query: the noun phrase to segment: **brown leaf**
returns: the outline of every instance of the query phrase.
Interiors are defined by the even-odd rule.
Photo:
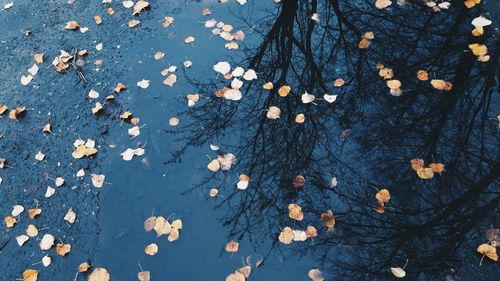
[[[238,251],[239,245],[239,243],[235,241],[231,240],[233,241],[228,242],[225,247],[225,250],[228,252],[234,253]]]

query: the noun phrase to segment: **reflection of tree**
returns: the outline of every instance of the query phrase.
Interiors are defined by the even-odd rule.
[[[211,94],[227,83],[219,81],[203,84],[192,81],[209,100],[187,113],[194,122],[184,128],[188,134],[185,148],[173,156],[177,159],[188,146],[200,146],[221,137],[234,144],[224,147],[237,155],[238,162],[232,171],[207,178],[199,187],[215,179],[228,186],[218,206],[231,206],[223,221],[237,238],[247,235],[257,243],[264,237],[276,238],[280,226],[305,227],[307,223],[316,225],[322,232],[312,248],[326,268],[338,275],[351,276],[351,280],[387,278],[389,266],[401,266],[409,259],[408,274],[415,278],[438,279],[451,267],[460,266],[466,259],[477,262],[473,253],[477,244],[484,241],[482,231],[499,223],[493,212],[499,206],[498,177],[500,170],[497,127],[489,118],[498,114],[498,58],[500,44],[489,33],[480,38],[470,36],[470,20],[482,12],[455,5],[449,12],[435,13],[421,4],[380,11],[367,4],[332,0],[321,4],[312,1],[284,1],[274,21],[256,49],[250,51],[246,65],[259,73],[259,83],[246,83],[243,100],[231,103]],[[426,161],[446,163],[446,172],[428,181],[420,180],[410,168],[409,160],[418,157]],[[392,97],[375,67],[379,62],[394,70],[395,78],[402,81],[404,92],[401,97]],[[428,69],[431,76],[453,82],[453,89],[448,92],[435,91],[427,82],[417,81],[415,73],[420,69]],[[369,185],[388,186],[393,198],[385,214],[373,211],[375,190]],[[492,57],[489,63],[479,63],[471,53],[463,51],[473,42],[487,43]],[[326,234],[318,219],[320,213],[331,208],[338,215],[338,225],[333,233]],[[324,93],[339,94],[339,101],[333,105],[320,100],[313,104],[302,104],[299,95],[306,91],[320,97]],[[307,215],[303,224],[294,225],[288,217],[286,205],[298,201]],[[250,187],[244,192],[236,191],[234,172],[249,174],[251,178]],[[357,47],[361,35],[368,30],[375,33],[373,43],[366,51]],[[283,111],[280,120],[266,119],[266,108],[277,106]],[[285,84],[292,86],[292,95],[285,98],[278,96],[276,89]],[[301,189],[292,188],[292,180],[299,174],[306,177],[306,185]],[[346,184],[330,189],[327,181],[335,173]],[[346,128],[353,128],[353,140],[344,141],[337,136]],[[343,88],[333,88],[332,81],[341,76],[347,81]],[[271,80],[276,86],[270,93],[261,89],[261,84]],[[306,113],[304,125],[293,122],[297,113]],[[319,11],[321,20],[317,23],[309,19],[314,11]]]

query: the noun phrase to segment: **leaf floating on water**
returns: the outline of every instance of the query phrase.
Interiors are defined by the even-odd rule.
[[[390,6],[391,4],[392,6],[392,1],[390,0],[377,0],[375,3],[376,8],[380,9],[384,9]]]
[[[392,274],[396,277],[401,278],[405,277],[406,275],[406,273],[404,269],[397,267],[391,267],[390,269]]]
[[[43,267],[48,267],[51,263],[52,260],[50,256],[47,255],[42,258],[42,264],[45,266]]]
[[[144,228],[146,232],[149,232],[154,229],[154,228],[156,224],[156,218],[157,217],[153,216],[151,217],[150,217],[144,221]]]
[[[310,269],[308,273],[308,277],[313,281],[324,281],[324,278],[322,272],[318,269]]]
[[[288,207],[289,213],[289,217],[293,219],[298,221],[302,221],[304,217],[304,215],[300,206],[296,204],[289,204]]]
[[[241,273],[237,271],[231,274],[226,277],[225,281],[245,281],[245,276]]]
[[[169,120],[169,125],[171,126],[175,126],[179,125],[180,121],[179,119],[175,117],[171,117]]]
[[[13,208],[12,213],[11,211],[12,216],[16,217],[20,215],[24,210],[24,207],[21,205],[17,205],[13,206]]]
[[[288,244],[292,243],[294,236],[294,234],[293,229],[292,229],[289,227],[285,227],[281,232],[278,238],[281,243]]]
[[[306,92],[305,93],[301,95],[301,99],[304,104],[312,103],[315,99],[315,96],[310,94]]]
[[[230,64],[226,61],[221,61],[223,62],[219,62],[213,66],[213,69],[217,72],[222,74],[223,75],[224,75],[230,72],[231,68]]]
[[[280,118],[281,112],[280,108],[279,108],[275,106],[270,106],[266,114],[266,117],[269,119],[274,120]]]
[[[138,273],[138,277],[139,281],[150,281],[150,271],[142,271]]]
[[[103,175],[92,173],[91,175],[90,173],[92,183],[94,187],[99,188],[101,188],[103,186],[105,179],[105,175]]]
[[[71,245],[69,244],[60,243],[56,244],[56,253],[61,256],[66,256],[71,250]]]
[[[8,216],[4,218],[4,221],[7,227],[8,228],[12,228],[17,223],[17,219],[15,217],[11,216]]]
[[[152,243],[145,247],[145,250],[144,250],[146,254],[152,256],[156,255],[158,251],[158,247],[157,244],[153,243]]]
[[[110,275],[106,269],[104,268],[96,268],[89,274],[88,279],[88,281],[109,281],[110,279]]]
[[[76,21],[70,21],[66,23],[65,28],[65,29],[72,30],[78,29],[80,26],[78,22]]]
[[[233,253],[237,252],[239,247],[239,243],[235,241],[231,240],[233,241],[228,242],[225,247],[226,252],[230,252]]]
[[[121,155],[123,160],[128,161],[132,160],[133,156],[140,156],[144,155],[145,151],[143,148],[137,148],[135,149],[127,148],[125,151],[120,154]]]
[[[26,86],[27,85],[31,82],[34,77],[32,75],[28,75],[26,76],[22,75],[20,80],[22,85]]]
[[[90,267],[91,267],[89,263],[87,262],[86,262],[79,264],[77,267],[77,272],[81,273],[83,272],[87,272]]]
[[[40,248],[45,251],[45,250],[49,250],[54,244],[55,238],[53,235],[49,234],[45,234],[39,244]]]
[[[137,86],[141,87],[139,88],[145,89],[149,87],[150,80],[149,82],[149,80],[142,79],[141,81],[137,82]]]
[[[214,188],[212,188],[211,190],[210,188],[209,195],[210,197],[214,197],[217,196],[218,192],[219,192],[218,189]]]
[[[64,220],[72,224],[75,222],[76,218],[76,213],[72,210],[74,209],[70,208],[64,218]]]
[[[25,242],[27,242],[28,241],[30,237],[26,235],[19,235],[21,236],[16,236],[16,242],[17,242],[19,246],[23,246]]]
[[[485,256],[494,261],[498,261],[498,257],[496,249],[497,248],[489,244],[487,244],[485,243],[478,246],[477,251],[478,252]]]
[[[153,228],[157,234],[157,238],[158,237],[162,235],[168,235],[172,229],[172,227],[171,225],[164,217],[160,216],[154,219],[154,226]],[[146,226],[145,224],[145,228],[147,232]],[[150,226],[148,224],[148,230]]]
[[[244,174],[241,174],[239,177],[239,182],[237,184],[237,188],[240,190],[246,190],[248,188],[250,177]]]
[[[133,15],[135,15],[139,14],[145,9],[149,6],[149,2],[142,0],[140,0],[136,2],[133,8]]]
[[[37,270],[32,269],[28,269],[23,272],[23,281],[37,281],[38,279],[38,275],[39,271]]]

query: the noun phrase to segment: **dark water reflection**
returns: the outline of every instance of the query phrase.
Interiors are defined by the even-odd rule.
[[[476,246],[487,241],[485,230],[499,226],[498,208],[500,200],[498,176],[500,172],[498,123],[495,119],[499,109],[498,74],[498,57],[500,46],[493,27],[489,26],[482,37],[471,37],[472,19],[480,15],[491,15],[483,8],[468,9],[458,0],[450,10],[436,13],[418,1],[407,7],[377,11],[370,2],[329,0],[330,1],[283,1],[278,11],[264,11],[256,29],[262,32],[260,45],[246,50],[247,59],[231,63],[255,69],[259,75],[259,82],[245,83],[242,101],[232,102],[216,97],[213,92],[227,84],[220,78],[211,82],[187,75],[199,93],[209,98],[183,114],[193,121],[176,134],[182,146],[166,164],[172,165],[194,147],[206,146],[214,141],[221,145],[222,153],[233,152],[238,160],[230,172],[214,174],[199,180],[189,192],[195,192],[210,185],[217,186],[226,196],[218,199],[217,208],[222,211],[221,223],[229,229],[229,237],[236,240],[249,239],[255,248],[268,244],[269,252],[284,251],[290,256],[303,255],[313,256],[330,280],[384,280],[392,278],[388,268],[402,266],[408,261],[406,271],[410,280],[492,280],[500,274],[497,264],[486,260],[479,266],[480,255],[475,252]],[[313,243],[280,244],[277,239],[281,228],[288,226],[304,229],[308,225],[314,225],[320,233]],[[412,158],[422,158],[427,163],[438,162],[446,164],[446,171],[430,180],[420,180],[410,166]],[[379,62],[394,70],[395,78],[403,82],[401,97],[392,97],[375,67]],[[453,83],[452,91],[436,91],[430,84],[416,80],[416,71],[427,68],[431,79],[444,79]],[[388,187],[392,197],[385,214],[376,213],[375,188]],[[299,96],[306,91],[320,97],[325,93],[338,94],[337,102],[330,104],[319,100],[314,104],[303,104]],[[487,44],[491,60],[479,63],[466,46],[473,43]],[[338,219],[335,230],[328,233],[318,216],[330,208]],[[289,219],[287,205],[298,201],[306,216],[302,222],[294,223]],[[249,188],[244,191],[236,190],[237,173],[248,174],[251,179]],[[368,49],[357,48],[360,37],[369,30],[376,35]],[[266,118],[266,109],[277,105],[282,111],[281,118],[273,121]],[[293,93],[287,98],[280,97],[276,90],[282,85],[290,85]],[[293,188],[292,181],[299,174],[307,179],[304,188]],[[335,88],[332,83],[341,76],[347,83],[343,88]],[[271,92],[261,89],[265,81],[272,81],[276,87]],[[305,112],[306,118],[304,124],[295,124],[295,115]],[[320,23],[309,20],[314,11],[320,11]],[[335,176],[339,182],[336,188],[330,187],[330,179]],[[341,137],[344,132],[353,132],[347,137]],[[493,11],[499,7],[486,5]]]

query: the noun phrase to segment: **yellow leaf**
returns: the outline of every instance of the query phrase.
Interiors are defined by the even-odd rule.
[[[496,248],[488,244],[482,244],[478,246],[477,251],[478,252],[486,256],[490,259],[494,261],[498,261],[498,256],[496,250]]]
[[[38,275],[39,271],[37,270],[32,269],[28,269],[23,272],[23,281],[37,281],[38,277]]]
[[[154,256],[158,252],[158,248],[157,244],[153,243],[152,243],[147,246],[146,245],[144,252],[148,255]]]
[[[278,89],[278,94],[282,97],[286,97],[289,93],[291,91],[291,87],[287,85],[283,86]]]

